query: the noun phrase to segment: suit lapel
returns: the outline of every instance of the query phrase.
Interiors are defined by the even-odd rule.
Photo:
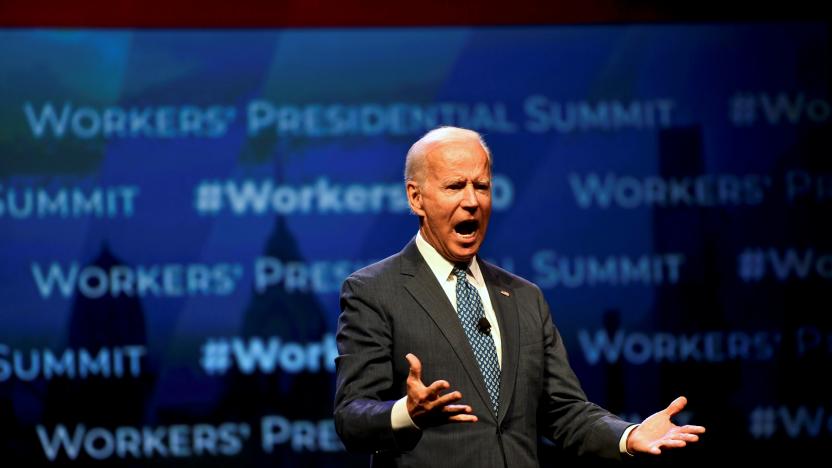
[[[502,422],[512,401],[516,380],[519,355],[519,324],[516,298],[513,290],[499,278],[491,266],[478,258],[478,262],[488,289],[491,302],[499,324],[501,341],[501,353],[500,406],[498,422]]]
[[[469,376],[481,398],[484,408],[491,408],[490,399],[480,370],[458,317],[446,295],[416,247],[415,242],[411,241],[403,250],[402,274],[410,277],[404,284],[405,288],[436,324],[443,335],[448,341]]]

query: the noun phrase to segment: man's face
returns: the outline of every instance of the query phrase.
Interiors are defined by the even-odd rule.
[[[407,186],[408,197],[412,210],[423,219],[421,234],[443,257],[452,262],[467,262],[476,255],[484,239],[491,211],[491,176],[487,155],[476,138],[456,141],[441,142],[433,146],[426,155],[422,181],[408,181]]]

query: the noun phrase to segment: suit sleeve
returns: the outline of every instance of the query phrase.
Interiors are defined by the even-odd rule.
[[[337,333],[337,343],[339,355],[336,359],[336,370],[337,374],[334,417],[336,429],[347,450],[355,452],[382,452],[396,450],[397,446],[391,423],[391,412],[395,401],[400,395],[394,397],[391,393],[393,385],[393,370],[391,360],[392,339],[390,319],[378,303],[378,297],[373,297],[364,281],[354,276],[347,279],[342,286],[340,302],[341,310]]]
[[[549,308],[541,292],[537,289],[538,301],[538,308],[543,326],[544,347],[543,392],[539,408],[539,424],[543,435],[549,438],[568,451],[582,457],[588,455],[610,460],[620,460],[619,440],[630,423],[623,420],[597,405],[588,401],[573,370],[569,364],[567,354],[560,335],[553,323]]]

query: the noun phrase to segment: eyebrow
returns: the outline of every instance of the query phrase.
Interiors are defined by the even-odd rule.
[[[451,178],[444,179],[440,181],[441,185],[451,185],[457,183],[463,182],[468,183],[469,179],[462,177],[449,177]],[[485,178],[478,178],[470,181],[475,184],[490,183],[492,179],[489,177]]]

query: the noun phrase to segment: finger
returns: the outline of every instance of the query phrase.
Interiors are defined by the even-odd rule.
[[[657,445],[661,447],[672,448],[678,448],[685,447],[687,443],[683,440],[664,439]]]
[[[421,373],[422,369],[420,360],[412,353],[409,353],[405,356],[410,366],[409,371],[409,377],[417,380],[421,382]]]
[[[442,409],[443,412],[448,413],[453,413],[468,414],[472,413],[472,408],[467,405],[445,405]]]
[[[446,406],[451,403],[458,401],[462,399],[462,395],[459,391],[455,391],[440,396],[431,402],[432,407]]]
[[[683,410],[687,403],[687,399],[682,395],[674,400],[670,404],[664,411],[671,417]]]
[[[694,434],[686,433],[682,433],[675,436],[674,437],[675,439],[682,440],[686,442],[697,442],[699,439],[698,435]]]
[[[430,385],[426,389],[428,395],[434,396],[438,396],[439,392],[446,389],[450,388],[450,384],[444,380],[437,380]]]
[[[448,421],[459,422],[477,422],[478,420],[477,416],[472,414],[458,414],[448,418]]]
[[[680,426],[680,431],[688,433],[696,434],[700,434],[705,433],[706,430],[704,426],[691,425]]]

